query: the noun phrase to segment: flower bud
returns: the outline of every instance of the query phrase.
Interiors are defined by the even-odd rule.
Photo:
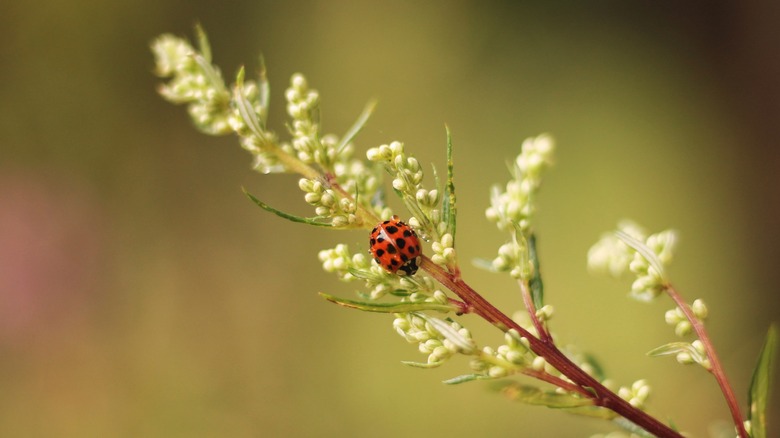
[[[399,155],[403,153],[403,144],[397,141],[392,141],[394,142],[391,142],[389,146],[388,146],[391,152],[395,155]]]
[[[681,352],[676,355],[676,359],[678,363],[686,365],[695,363],[695,362],[690,353],[686,352]]]
[[[333,217],[331,222],[332,226],[337,227],[343,227],[348,225],[349,223],[348,218],[342,215],[337,215]]]
[[[300,189],[305,192],[311,192],[312,190],[312,181],[308,179],[304,178],[301,178],[298,183]]]
[[[489,376],[494,378],[498,378],[505,377],[508,373],[506,369],[502,367],[498,366],[493,366],[489,368],[488,373]]]
[[[326,190],[322,195],[320,201],[324,206],[329,207],[333,206],[335,204],[336,200],[334,194],[331,190]]]
[[[439,194],[438,190],[434,189],[435,190],[431,190],[428,194],[428,199],[427,201],[428,205],[429,205],[433,206],[437,204],[439,199]]]
[[[681,321],[676,325],[675,330],[675,334],[678,336],[682,337],[692,332],[692,327],[690,322],[686,320],[682,321]]]
[[[426,204],[427,200],[428,192],[424,189],[418,189],[415,195],[417,201],[422,204]]]
[[[302,74],[298,73],[296,73],[292,75],[291,80],[291,86],[296,90],[306,90],[307,86],[307,82],[305,78]]]
[[[708,309],[704,301],[700,299],[695,299],[691,306],[693,312],[698,319],[704,321],[708,316]]]
[[[667,324],[671,325],[675,325],[681,321],[681,316],[679,313],[679,308],[674,308],[676,309],[672,309],[665,312],[665,320]]]

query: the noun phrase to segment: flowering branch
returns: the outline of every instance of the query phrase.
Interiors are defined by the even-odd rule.
[[[527,340],[532,351],[543,358],[563,375],[574,382],[581,389],[576,391],[583,395],[588,394],[594,405],[607,408],[622,416],[648,432],[660,437],[683,437],[679,433],[642,411],[633,406],[608,389],[601,383],[585,372],[562,353],[553,343],[536,338],[528,331],[492,305],[460,278],[454,278],[439,266],[431,262],[427,257],[423,256],[423,261],[421,267],[439,282],[455,293],[465,302],[473,306],[478,315],[504,332],[511,330],[517,331],[521,337]]]
[[[456,248],[456,201],[453,171],[452,137],[447,127],[447,181],[426,188],[422,164],[397,141],[367,149],[368,162],[354,157],[354,141],[376,106],[371,101],[344,136],[324,133],[320,122],[319,95],[301,74],[293,74],[286,92],[289,141],[284,141],[266,125],[270,89],[263,62],[255,80],[246,79],[244,68],[239,70],[234,84],[226,85],[218,68],[211,63],[211,52],[205,33],[197,27],[198,47],[171,35],[162,35],[152,44],[158,75],[169,80],[158,91],[172,103],[185,104],[196,128],[210,135],[236,134],[242,147],[253,156],[253,168],[262,174],[295,173],[302,176],[297,185],[314,214],[306,218],[281,211],[246,193],[260,208],[294,222],[334,229],[372,229],[371,245],[382,242],[381,252],[374,247],[373,258],[364,251],[353,253],[344,243],[318,253],[323,268],[345,282],[362,281],[366,287],[357,300],[320,293],[324,299],[348,308],[393,315],[393,329],[428,358],[425,362],[403,361],[407,365],[424,368],[439,367],[454,355],[470,356],[472,372],[445,381],[448,385],[522,375],[555,387],[553,391],[507,379],[496,382],[501,391],[511,399],[608,420],[634,433],[664,437],[682,437],[680,433],[644,411],[651,387],[642,379],[615,389],[591,356],[557,346],[548,323],[554,312],[553,305],[545,304],[542,278],[533,225],[542,174],[552,165],[554,146],[552,138],[544,134],[524,141],[511,167],[512,177],[505,187],[493,186],[486,217],[508,236],[494,260],[480,264],[493,272],[506,272],[517,281],[525,311],[510,317],[493,305],[462,279]],[[749,419],[745,422],[703,323],[708,311],[701,299],[687,305],[668,280],[664,267],[670,262],[676,236],[671,230],[648,236],[635,224],[622,223],[617,232],[607,235],[589,250],[588,267],[616,275],[629,271],[637,276],[631,287],[631,297],[647,302],[666,292],[678,306],[664,315],[680,337],[695,331],[698,340],[669,343],[648,353],[653,356],[674,354],[680,363],[698,363],[714,375],[723,392],[740,438],[766,436],[766,404],[775,342],[774,331],[770,331],[751,384]],[[504,345],[480,347],[469,330],[453,318],[472,313],[504,332]],[[390,176],[392,189],[411,215],[406,224],[395,218],[386,203],[382,181],[384,172]],[[402,253],[406,269],[397,269],[379,255]],[[422,255],[417,237],[430,244],[430,256]]]
[[[708,359],[705,368],[713,374],[725,398],[729,408],[735,425],[740,438],[746,438],[749,436],[745,428],[744,419],[741,413],[736,397],[718,357],[713,344],[702,322],[693,310],[671,284],[665,284],[665,291],[681,310],[693,328],[698,338],[701,342]]]

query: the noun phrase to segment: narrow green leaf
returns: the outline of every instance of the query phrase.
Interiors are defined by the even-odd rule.
[[[206,62],[211,63],[212,58],[210,45],[205,30],[199,22],[196,22],[195,26],[195,30],[197,38],[199,51],[203,57]]]
[[[336,304],[346,307],[370,312],[385,313],[403,313],[416,312],[430,310],[448,312],[457,310],[455,306],[447,304],[425,302],[419,303],[408,303],[398,302],[384,303],[375,302],[354,300],[336,297],[331,295],[320,292],[319,295],[325,299]]]
[[[646,244],[627,233],[621,230],[616,230],[615,234],[618,238],[645,258],[648,262],[661,276],[665,278],[665,272],[663,266],[657,256]]]
[[[354,124],[341,139],[336,148],[337,155],[341,153],[343,149],[351,142],[362,129],[374,111],[377,105],[377,100],[370,100]]]
[[[413,367],[417,368],[421,368],[430,369],[439,367],[442,363],[443,362],[424,363],[420,362],[408,361],[401,361],[402,364]]]
[[[565,412],[577,415],[582,416],[607,420],[612,420],[618,416],[612,411],[608,409],[596,406],[578,406],[580,407],[566,408],[562,408]]]
[[[479,268],[492,272],[497,272],[497,270],[493,267],[492,260],[483,258],[475,258],[473,259],[472,260],[472,265],[478,268]]]
[[[441,184],[438,172],[436,167],[434,163],[431,163],[432,175],[433,175],[434,183],[434,187],[438,190],[441,185]]]
[[[260,106],[263,110],[260,115],[262,126],[266,126],[270,97],[270,85],[267,76],[267,71],[263,55],[261,54],[259,58],[258,84],[259,88],[259,100]]]
[[[303,223],[310,225],[325,227],[336,229],[329,223],[318,221],[317,219],[301,217],[286,213],[276,209],[262,202],[243,188],[242,187],[243,192],[247,196],[257,205],[265,210],[285,219],[292,221],[292,222]]]
[[[211,85],[217,89],[219,93],[226,93],[227,89],[218,68],[212,65],[211,49],[205,32],[199,24],[196,27],[196,32],[198,40],[198,44],[199,48],[198,52],[193,55],[193,58],[202,70],[208,81]]]
[[[461,350],[464,354],[470,354],[474,352],[476,348],[476,345],[473,340],[463,336],[448,322],[432,316],[421,313],[416,313],[416,315],[420,317],[430,324],[431,326]],[[451,310],[458,310],[453,307],[452,305]]]
[[[448,230],[453,237],[453,242],[456,234],[456,200],[453,176],[454,164],[452,155],[453,153],[451,134],[449,127],[445,125],[447,137],[447,182],[442,203],[442,208],[443,218],[446,224]]]
[[[593,377],[597,378],[600,382],[607,378],[603,367],[598,360],[593,354],[589,353],[584,353],[583,356],[586,363],[590,365],[593,371]]]
[[[617,417],[612,421],[625,430],[631,433],[640,437],[653,438],[654,436],[632,422],[622,417]]]
[[[448,379],[441,382],[448,385],[454,385],[473,381],[478,380],[487,380],[492,378],[483,374],[467,374]]]
[[[751,422],[752,438],[765,438],[767,435],[767,406],[770,393],[775,354],[777,346],[777,331],[774,325],[769,329],[756,366],[753,373],[748,397],[749,407],[749,418]]]
[[[535,234],[531,233],[528,239],[528,252],[533,268],[533,272],[529,284],[531,295],[534,305],[537,310],[541,309],[544,305],[544,289],[540,270],[540,266],[536,246],[536,239]]]
[[[684,342],[673,342],[657,347],[645,354],[649,356],[653,357],[669,355],[673,355],[682,352],[690,352],[695,350],[690,343]]]
[[[710,369],[709,359],[708,359],[707,355],[697,350],[692,344],[685,342],[673,342],[658,347],[647,353],[648,356],[655,357],[660,356],[675,355],[683,352],[688,353],[693,361],[701,365],[706,369]]]
[[[259,138],[264,138],[263,129],[260,120],[259,120],[251,102],[246,97],[244,91],[244,84],[245,70],[243,66],[239,70],[236,79],[236,83],[234,93],[234,99],[239,113],[249,129],[251,130],[253,134]]]
[[[370,271],[360,270],[353,268],[348,268],[347,271],[354,276],[359,279],[368,280],[380,280],[381,276],[371,272]]]
[[[494,387],[501,392],[511,400],[533,405],[539,405],[557,409],[568,408],[572,408],[584,406],[590,406],[593,404],[591,400],[568,394],[564,394],[551,391],[546,391],[536,387],[511,381],[507,382],[501,382]]]

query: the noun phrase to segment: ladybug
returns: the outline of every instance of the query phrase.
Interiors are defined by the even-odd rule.
[[[393,216],[392,218],[379,224],[370,233],[370,252],[377,263],[389,272],[401,275],[414,275],[419,268],[421,252],[420,242],[415,232],[406,224],[399,220],[398,216]]]

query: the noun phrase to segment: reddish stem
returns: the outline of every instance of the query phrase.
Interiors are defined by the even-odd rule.
[[[553,342],[552,337],[545,325],[541,322],[536,314],[537,310],[533,301],[527,282],[523,280],[519,280],[518,283],[519,283],[524,303],[533,324],[540,338],[543,342],[552,344]]]
[[[452,275],[423,255],[421,268],[439,282],[459,296],[463,301],[471,306],[478,315],[504,332],[513,329],[528,340],[531,350],[537,355],[542,357],[557,370],[588,392],[595,405],[609,409],[649,432],[659,437],[683,438],[680,434],[643,411],[634,407],[604,386],[596,379],[588,374],[568,358],[551,342],[546,342],[534,336],[490,303],[461,279]]]
[[[689,305],[684,301],[682,297],[671,284],[666,284],[665,289],[667,293],[682,311],[691,324],[699,339],[704,346],[711,366],[707,369],[713,374],[723,393],[729,408],[740,438],[750,438],[744,426],[744,423],[737,399],[729,382],[703,323],[696,316]]]

